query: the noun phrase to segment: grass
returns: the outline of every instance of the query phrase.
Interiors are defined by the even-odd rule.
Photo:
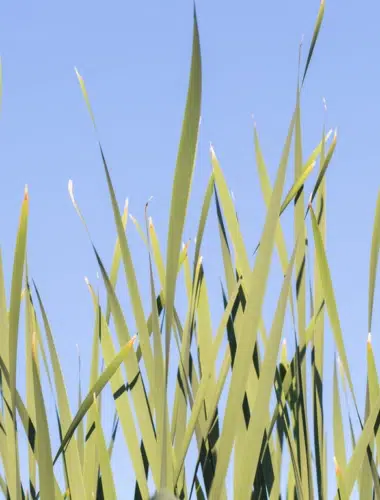
[[[144,225],[133,219],[149,260],[150,314],[146,316],[126,232],[128,205],[120,211],[102,145],[99,149],[112,207],[117,237],[112,264],[108,271],[93,242],[69,181],[69,195],[89,237],[107,295],[106,305],[101,303],[90,282],[86,281],[93,304],[95,324],[92,345],[90,387],[83,398],[80,384],[78,410],[72,415],[60,363],[42,297],[27,271],[27,233],[29,213],[29,195],[26,189],[22,203],[9,299],[0,259],[0,316],[2,339],[0,346],[1,396],[0,428],[1,488],[5,498],[16,499],[27,498],[114,499],[118,498],[112,466],[115,441],[122,440],[133,467],[135,482],[128,485],[128,498],[149,498],[152,484],[157,492],[155,498],[192,498],[217,500],[230,497],[242,499],[327,498],[329,481],[336,485],[336,499],[350,498],[355,488],[361,499],[380,498],[379,464],[380,456],[379,416],[380,408],[380,389],[370,334],[367,343],[367,381],[364,413],[358,405],[347,356],[325,247],[326,227],[326,174],[334,154],[338,136],[322,127],[321,140],[306,160],[303,154],[301,111],[302,89],[314,51],[325,12],[322,0],[304,68],[276,176],[272,187],[255,126],[254,141],[258,176],[266,208],[265,222],[253,259],[243,237],[231,195],[214,148],[209,149],[212,171],[201,208],[195,246],[181,246],[196,159],[202,97],[202,69],[200,36],[194,9],[193,47],[187,100],[173,183],[166,256],[162,254],[160,241],[147,208]],[[224,277],[220,297],[223,309],[216,325],[212,325],[206,275],[201,252],[211,205],[215,204]],[[380,242],[380,194],[376,209],[369,268],[368,327],[371,332]],[[268,332],[262,315],[275,250],[280,257],[282,285]],[[24,402],[17,389],[18,344],[22,311],[25,311],[26,375],[26,397]],[[116,291],[118,274],[124,272],[138,334],[132,336]],[[337,353],[332,382],[324,377],[325,328],[328,319]],[[111,386],[115,416],[110,437],[102,426],[103,389],[107,385]],[[290,249],[286,243],[281,218],[284,212],[293,210],[294,238]],[[175,306],[180,277],[184,277],[187,294],[187,309],[182,317]],[[28,478],[23,482],[20,473],[20,439],[28,440]],[[51,386],[56,416],[55,429],[47,416],[47,396],[42,380]],[[76,70],[80,87],[96,133],[97,127],[83,78]],[[291,355],[282,339],[289,316],[295,348]],[[333,425],[326,421],[326,389],[333,392]],[[327,455],[327,434],[333,439],[335,472]],[[283,189],[291,165],[293,170],[293,185],[287,193]],[[308,199],[305,190],[317,171]],[[57,451],[51,446],[57,433],[60,445]],[[353,415],[343,401],[342,394],[354,410]],[[173,385],[173,403],[168,395]]]

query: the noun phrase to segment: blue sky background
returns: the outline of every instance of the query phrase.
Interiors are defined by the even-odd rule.
[[[0,6],[0,52],[3,63],[4,87],[0,126],[0,160],[2,167],[2,194],[0,198],[0,238],[8,282],[11,276],[12,255],[24,184],[28,182],[30,193],[29,263],[31,273],[39,287],[51,321],[71,399],[76,398],[77,370],[75,345],[79,343],[85,371],[83,381],[87,384],[93,323],[91,302],[83,279],[86,274],[95,283],[97,267],[86,235],[67,196],[67,179],[73,178],[75,191],[94,240],[108,266],[116,237],[105,181],[92,128],[73,69],[76,65],[86,81],[120,205],[129,197],[130,212],[143,222],[144,203],[152,194],[151,214],[164,245],[166,236],[171,187],[187,89],[192,33],[192,2],[74,2],[54,3],[38,0],[32,4],[7,2]],[[307,49],[318,9],[319,1],[266,2],[209,0],[197,3],[203,61],[203,96],[201,135],[197,165],[184,240],[195,236],[202,197],[210,171],[209,142],[213,144],[235,198],[247,246],[253,249],[259,236],[265,214],[254,161],[252,115],[255,116],[267,164],[273,180],[294,104],[299,41],[304,33]],[[378,25],[379,3],[367,0],[361,4],[332,0],[327,1],[324,23],[302,97],[305,157],[319,143],[324,116],[322,97],[328,101],[327,127],[338,127],[338,146],[327,175],[328,253],[352,375],[362,403],[364,397],[369,253],[375,205],[379,182],[378,118],[380,114],[380,72],[376,63],[380,47]],[[203,253],[208,282],[217,290],[221,267],[218,239],[209,237]],[[146,255],[138,236],[130,224],[129,233],[137,274],[146,272]],[[126,484],[125,467],[117,460],[115,466],[121,486]],[[378,349],[377,331],[379,323],[377,313],[373,335],[374,350]],[[329,340],[326,363],[332,363],[333,351]],[[144,278],[140,286],[145,297],[148,281]],[[128,321],[132,319],[124,293]],[[211,305],[218,312],[218,297]],[[333,472],[332,454],[327,461]]]

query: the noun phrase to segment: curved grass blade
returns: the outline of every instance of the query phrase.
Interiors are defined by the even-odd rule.
[[[229,189],[213,147],[210,147],[211,160],[215,182],[215,186],[216,186],[224,213],[224,214],[236,257],[236,265],[238,273],[246,277],[250,276],[251,268],[248,257],[236,214],[234,204]]]
[[[146,323],[141,299],[136,276],[131,255],[119,210],[112,182],[107,164],[100,141],[98,139],[98,144],[100,151],[113,211],[121,253],[123,263],[134,315],[139,333],[140,346],[142,350],[144,362],[150,383],[153,384],[153,357],[149,339],[149,334]],[[92,112],[88,95],[83,78],[79,75],[78,71],[76,71],[80,86],[92,119],[95,130],[96,128],[93,112]]]
[[[340,323],[331,277],[328,264],[318,223],[313,210],[310,204],[310,209],[315,246],[318,269],[326,305],[337,348],[353,399],[356,405],[356,400],[348,362],[343,340],[343,336]]]
[[[318,191],[319,187],[321,183],[324,178],[325,174],[336,147],[337,139],[337,134],[335,131],[334,135],[333,140],[328,151],[318,175],[315,185],[309,199],[309,205],[306,211],[306,217],[311,206]]]
[[[324,15],[325,5],[325,0],[321,0],[319,9],[313,34],[311,43],[308,54],[305,68],[302,80],[302,84],[303,86],[304,82],[312,57],[318,37],[323,19]]]
[[[84,400],[68,429],[56,454],[53,464],[55,464],[60,455],[65,448],[77,428],[78,424],[83,418],[91,407],[93,402],[93,395],[98,396],[114,374],[126,357],[131,349],[136,338],[135,336],[121,348],[119,352],[99,377],[96,383],[94,384]]]
[[[202,69],[200,43],[196,10],[194,5],[193,43],[190,76],[185,113],[183,122],[181,138],[178,153],[173,185],[167,245],[167,258],[165,288],[166,314],[165,337],[165,358],[166,364],[165,371],[166,385],[168,375],[170,340],[170,334],[173,320],[175,291],[176,287],[178,265],[183,231],[195,162],[200,116],[202,88]],[[162,487],[169,486],[162,483]]]
[[[372,320],[373,312],[374,296],[376,283],[376,279],[378,263],[378,259],[380,248],[380,191],[379,191],[377,199],[373,231],[372,240],[370,259],[369,272],[369,288],[368,311],[368,332],[371,332],[372,328]]]
[[[195,252],[194,257],[194,270],[199,258],[201,245],[202,244],[204,232],[209,211],[213,192],[214,190],[214,178],[213,173],[211,173],[207,187],[203,202],[197,233],[196,240]]]
[[[293,199],[297,197],[297,195],[303,187],[307,179],[313,170],[315,166],[315,161],[314,161],[306,166],[289,191],[281,207],[280,212],[280,216],[284,212]]]

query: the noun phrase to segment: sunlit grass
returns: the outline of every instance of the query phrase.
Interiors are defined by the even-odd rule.
[[[210,147],[211,174],[201,206],[195,244],[182,244],[196,158],[202,98],[201,42],[195,10],[192,55],[188,92],[172,190],[166,256],[146,204],[144,222],[130,218],[148,257],[150,300],[144,305],[126,231],[128,203],[120,210],[102,145],[98,144],[112,208],[117,238],[110,270],[103,264],[74,194],[73,181],[68,182],[69,196],[88,236],[108,299],[104,305],[90,281],[86,280],[95,316],[88,321],[94,324],[89,388],[78,387],[78,410],[72,414],[58,354],[42,297],[27,271],[27,233],[29,213],[29,195],[26,189],[22,203],[9,300],[0,259],[0,364],[1,378],[0,455],[2,466],[0,488],[5,498],[50,500],[54,498],[86,499],[149,498],[154,487],[156,498],[241,499],[328,498],[328,483],[336,485],[336,498],[350,498],[355,487],[362,499],[380,498],[378,417],[380,410],[380,388],[370,334],[367,343],[366,405],[364,411],[358,407],[325,246],[326,230],[326,175],[336,147],[337,135],[323,128],[314,150],[304,159],[302,135],[301,94],[325,13],[322,1],[298,86],[296,100],[273,186],[270,181],[256,126],[253,132],[258,177],[266,208],[266,217],[252,263],[252,251],[246,247],[233,200],[215,149]],[[216,216],[213,221],[219,233],[223,280],[220,294],[221,314],[213,324],[202,252],[213,203]],[[380,194],[376,208],[369,267],[368,328],[371,333],[380,240]],[[121,440],[134,472],[134,483],[126,485],[127,493],[118,493],[112,463],[115,442]],[[263,308],[275,251],[281,263],[280,290],[269,326],[263,320]],[[324,377],[325,318],[329,321],[337,355],[332,381]],[[115,288],[118,276],[124,272],[137,334],[131,331]],[[27,353],[25,402],[17,391],[18,340],[23,331]],[[109,436],[103,418],[103,387],[112,389],[115,416]],[[294,238],[290,247],[286,242],[281,217],[284,212],[293,211]],[[20,473],[20,440],[28,442],[28,479]],[[180,282],[185,285],[187,305],[182,315],[175,304]],[[75,70],[95,131],[95,120],[83,77]],[[56,428],[49,420],[46,409],[48,397],[54,397]],[[332,422],[326,420],[325,393],[332,393]],[[289,323],[294,345],[292,352],[282,340]],[[346,414],[342,391],[354,406],[355,414]],[[334,458],[327,459],[327,436],[332,437]],[[293,181],[290,190],[284,192],[285,180],[290,171]],[[25,322],[20,322],[21,306],[25,304]],[[52,390],[44,390],[44,380]]]

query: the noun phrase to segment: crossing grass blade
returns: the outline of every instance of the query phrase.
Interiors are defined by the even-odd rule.
[[[95,426],[96,446],[99,458],[100,470],[100,475],[103,492],[106,492],[106,498],[112,500],[116,500],[117,498],[115,486],[111,466],[110,459],[104,435],[96,397],[94,394],[94,401],[93,405],[94,411],[93,413]]]
[[[254,404],[252,408],[252,413],[254,416],[248,428],[247,438],[244,445],[244,466],[240,472],[239,477],[239,483],[238,498],[248,497],[251,491],[255,473],[260,456],[261,448],[261,437],[265,430],[267,420],[266,416],[272,391],[275,372],[279,350],[290,286],[296,251],[291,258],[281,292],[264,356]]]
[[[131,406],[129,402],[127,388],[120,367],[115,373],[110,380],[111,389],[113,394],[117,413],[122,430],[132,462],[139,490],[143,497],[148,496],[148,489],[140,447]],[[101,309],[98,298],[88,280],[85,281],[90,292],[94,308],[94,314],[98,317],[99,329],[98,333],[104,361],[108,366],[115,357],[116,353],[106,318]]]
[[[233,201],[221,168],[213,147],[211,147],[210,152],[214,178],[219,197],[226,221],[226,225],[231,238],[235,255],[237,272],[244,277],[248,277],[251,272],[251,267],[249,262],[248,255],[236,214]]]
[[[366,455],[368,446],[370,441],[377,429],[376,421],[377,422],[380,409],[380,398],[379,396],[375,402],[374,402],[369,416],[365,423],[364,427],[356,443],[356,445],[352,455],[342,475],[341,484],[342,484],[347,495],[351,495],[352,490],[356,481],[357,481],[360,471],[361,466]],[[339,497],[336,494],[336,499]]]
[[[194,267],[198,261],[200,253],[201,246],[203,239],[207,219],[211,203],[213,193],[214,189],[214,177],[213,173],[211,173],[204,197],[198,228],[196,238],[196,243],[194,257]]]
[[[117,238],[114,249],[113,257],[109,275],[111,284],[115,289],[117,282],[118,274],[120,266],[121,260],[121,252],[119,238]],[[129,204],[127,199],[124,206],[124,210],[121,218],[122,220],[123,231],[125,232],[127,224],[128,218],[128,210]],[[108,324],[110,319],[111,313],[110,304],[107,302],[107,307],[106,314],[107,322]]]
[[[324,178],[327,169],[334,153],[337,141],[337,133],[335,132],[333,139],[326,156],[321,167],[314,187],[309,199],[309,205],[307,209],[306,214],[308,213],[309,209],[312,204],[322,182]]]
[[[62,433],[66,433],[72,420],[66,388],[58,355],[56,350],[54,341],[46,311],[39,291],[35,283],[34,286],[44,325],[53,371],[56,391],[60,425]],[[77,442],[73,436],[65,452],[65,460],[67,468],[68,477],[73,500],[76,498],[86,498],[86,494],[80,460]]]
[[[260,245],[253,270],[249,277],[249,295],[251,299],[247,303],[244,315],[243,331],[237,349],[234,368],[232,374],[230,389],[228,395],[224,420],[219,445],[219,455],[211,491],[210,498],[215,500],[219,497],[227,470],[235,436],[234,426],[243,397],[245,388],[245,381],[248,375],[257,334],[266,287],[275,235],[278,219],[284,182],[294,125],[294,115],[290,125],[270,203],[263,231]]]
[[[127,356],[132,347],[136,337],[133,337],[130,341],[125,344],[111,362],[102,373],[96,382],[91,388],[89,392],[83,401],[81,406],[76,414],[69,427],[55,456],[53,464],[55,464],[59,457],[66,447],[73,435],[79,423],[83,418],[91,407],[94,395],[98,396]]]

